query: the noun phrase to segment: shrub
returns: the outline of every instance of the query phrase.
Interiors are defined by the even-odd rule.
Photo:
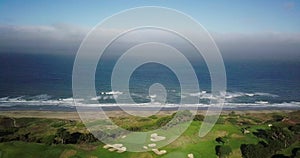
[[[229,118],[226,120],[232,124],[237,124],[238,122],[236,118]]]
[[[135,126],[129,126],[131,127],[127,127],[126,130],[133,131],[141,131],[141,127]]]
[[[270,157],[274,154],[275,154],[279,151],[286,148],[290,145],[296,141],[294,133],[286,128],[279,127],[275,126],[272,126],[271,129],[265,130],[260,129],[253,133],[259,138],[261,138],[265,140],[265,142],[260,142],[257,144],[247,144],[249,145],[244,144],[240,147],[242,154],[244,158],[258,158],[262,157],[262,158],[266,157]],[[274,155],[275,156],[277,157],[281,155]]]
[[[220,158],[224,158],[229,156],[232,152],[232,150],[230,146],[226,145],[218,145],[215,147],[216,155]]]
[[[292,155],[291,156],[292,158],[296,158],[300,157],[300,148],[294,148],[292,151]]]
[[[62,144],[64,144],[66,141],[67,140],[71,138],[71,134],[64,128],[59,128],[56,133],[56,136],[60,139]]]
[[[172,116],[164,116],[166,117],[162,117],[156,121],[156,125],[159,127],[165,126],[166,124],[172,120]]]
[[[204,120],[204,116],[199,114],[195,115],[195,116],[193,120],[196,121],[203,121]]]
[[[270,154],[266,149],[263,144],[259,143],[258,144],[254,145],[256,144],[242,144],[240,148],[243,158],[263,158],[270,157]]]
[[[152,115],[148,117],[152,119],[156,119],[159,118],[155,115]]]
[[[145,122],[146,121],[150,121],[152,119],[148,118],[139,118],[138,121]]]
[[[98,141],[98,139],[94,137],[94,135],[90,133],[86,133],[88,134],[81,134],[79,138],[78,142],[83,143],[83,142],[88,143],[90,143]]]
[[[275,155],[274,155],[270,158],[291,158],[288,156],[286,156],[282,154],[277,154]]]
[[[229,116],[235,116],[236,115],[235,111],[231,111],[229,114]]]
[[[56,128],[61,127],[65,125],[65,122],[61,121],[59,121],[51,123],[51,127],[52,127]]]
[[[216,142],[224,144],[225,142],[224,138],[220,137],[218,137],[214,140],[216,140]]]
[[[49,135],[44,137],[43,137],[41,141],[41,142],[46,144],[49,145],[53,144],[55,141],[55,135]]]
[[[18,128],[0,128],[0,137],[8,135],[13,134],[17,131],[18,131]]]
[[[272,115],[273,120],[277,122],[282,121],[284,118],[284,116],[277,114],[273,114],[275,115]]]
[[[296,134],[300,134],[300,124],[296,124],[296,125],[288,127],[290,128],[288,129]]]

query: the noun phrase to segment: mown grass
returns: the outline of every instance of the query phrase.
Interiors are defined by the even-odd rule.
[[[7,142],[3,143],[0,143],[0,152],[2,153],[2,157],[5,158],[14,158],[21,157],[25,158],[38,157],[50,158],[59,157],[61,153],[62,153],[64,149],[68,148],[68,147],[64,145],[50,146],[42,144],[35,143],[15,142]]]

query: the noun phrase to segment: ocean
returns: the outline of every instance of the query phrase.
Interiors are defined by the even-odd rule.
[[[25,110],[29,109],[42,110],[75,110],[72,95],[72,72],[75,55],[24,54],[20,53],[0,53],[0,110]],[[227,93],[224,108],[229,110],[242,109],[300,109],[300,62],[296,61],[264,60],[226,60],[225,58],[224,62],[226,70],[227,82]],[[130,95],[137,104],[135,106],[142,106],[150,108],[156,106],[155,101],[157,96],[149,94],[149,87],[155,83],[160,83],[164,85],[167,93],[166,100],[164,107],[175,108],[180,102],[180,96],[189,97],[199,96],[199,102],[198,106],[201,108],[207,108],[211,97],[210,90],[211,83],[209,73],[205,64],[202,62],[193,61],[193,66],[197,75],[201,91],[188,94],[181,93],[180,88],[180,84],[174,73],[169,69],[161,64],[151,63],[143,65],[134,71],[129,81]],[[99,65],[95,74],[95,86],[97,97],[90,100],[96,100],[100,103],[94,105],[87,103],[80,106],[101,106],[110,109],[120,106],[134,106],[129,104],[117,104],[115,98],[124,93],[123,91],[111,91],[111,73],[115,60],[109,58]],[[183,106],[195,106],[190,103]]]

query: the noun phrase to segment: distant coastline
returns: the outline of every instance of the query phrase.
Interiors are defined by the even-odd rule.
[[[52,105],[48,106],[42,105],[44,106],[18,106],[0,107],[0,114],[2,110],[3,111],[47,111],[60,112],[58,111],[67,112],[75,112],[77,107],[73,106],[54,106]],[[258,111],[273,110],[300,110],[300,105],[298,108],[297,106],[289,107],[263,106],[259,107],[257,106],[253,107],[249,106],[245,107],[238,107],[234,108],[224,107],[221,109],[224,111],[255,111],[260,112]],[[128,109],[134,111],[138,110],[145,111],[150,111],[154,109],[154,107],[129,106],[131,107],[125,107]],[[105,111],[121,111],[122,109],[118,106],[102,106],[101,108]],[[179,107],[164,107],[160,109],[162,110],[160,111],[177,111]],[[88,111],[92,111],[99,110],[100,107],[85,107],[84,109]],[[207,107],[198,107],[198,110],[203,111],[207,110],[209,108]],[[190,110],[195,109],[195,107],[184,107],[181,109],[185,109]]]

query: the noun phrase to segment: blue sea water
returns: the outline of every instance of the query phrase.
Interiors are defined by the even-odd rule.
[[[13,108],[36,107],[40,108],[45,107],[70,107],[74,106],[72,100],[72,72],[75,56],[71,55],[55,55],[11,53],[2,53],[0,56],[0,110],[4,110],[8,108]],[[252,60],[224,60],[227,78],[227,89],[226,102],[225,106],[229,108],[243,108],[241,107],[254,108],[260,107],[269,108],[300,108],[300,62],[296,61]],[[203,62],[194,61],[193,65],[198,77],[201,91],[197,93],[189,94],[181,94],[179,81],[174,73],[168,68],[160,64],[152,63],[144,64],[134,71],[130,79],[130,94],[134,101],[141,104],[146,104],[155,101],[155,96],[149,96],[149,87],[153,84],[158,82],[165,86],[167,93],[167,97],[166,104],[175,105],[179,103],[181,95],[186,97],[198,95],[201,106],[205,106],[209,104],[211,82],[209,73],[206,66]],[[115,62],[113,58],[108,58],[100,63],[95,74],[95,80],[97,98],[91,98],[99,101],[99,104],[103,106],[108,105],[112,106],[117,103],[114,98],[123,93],[122,91],[112,91],[110,86],[111,78],[111,72]]]

